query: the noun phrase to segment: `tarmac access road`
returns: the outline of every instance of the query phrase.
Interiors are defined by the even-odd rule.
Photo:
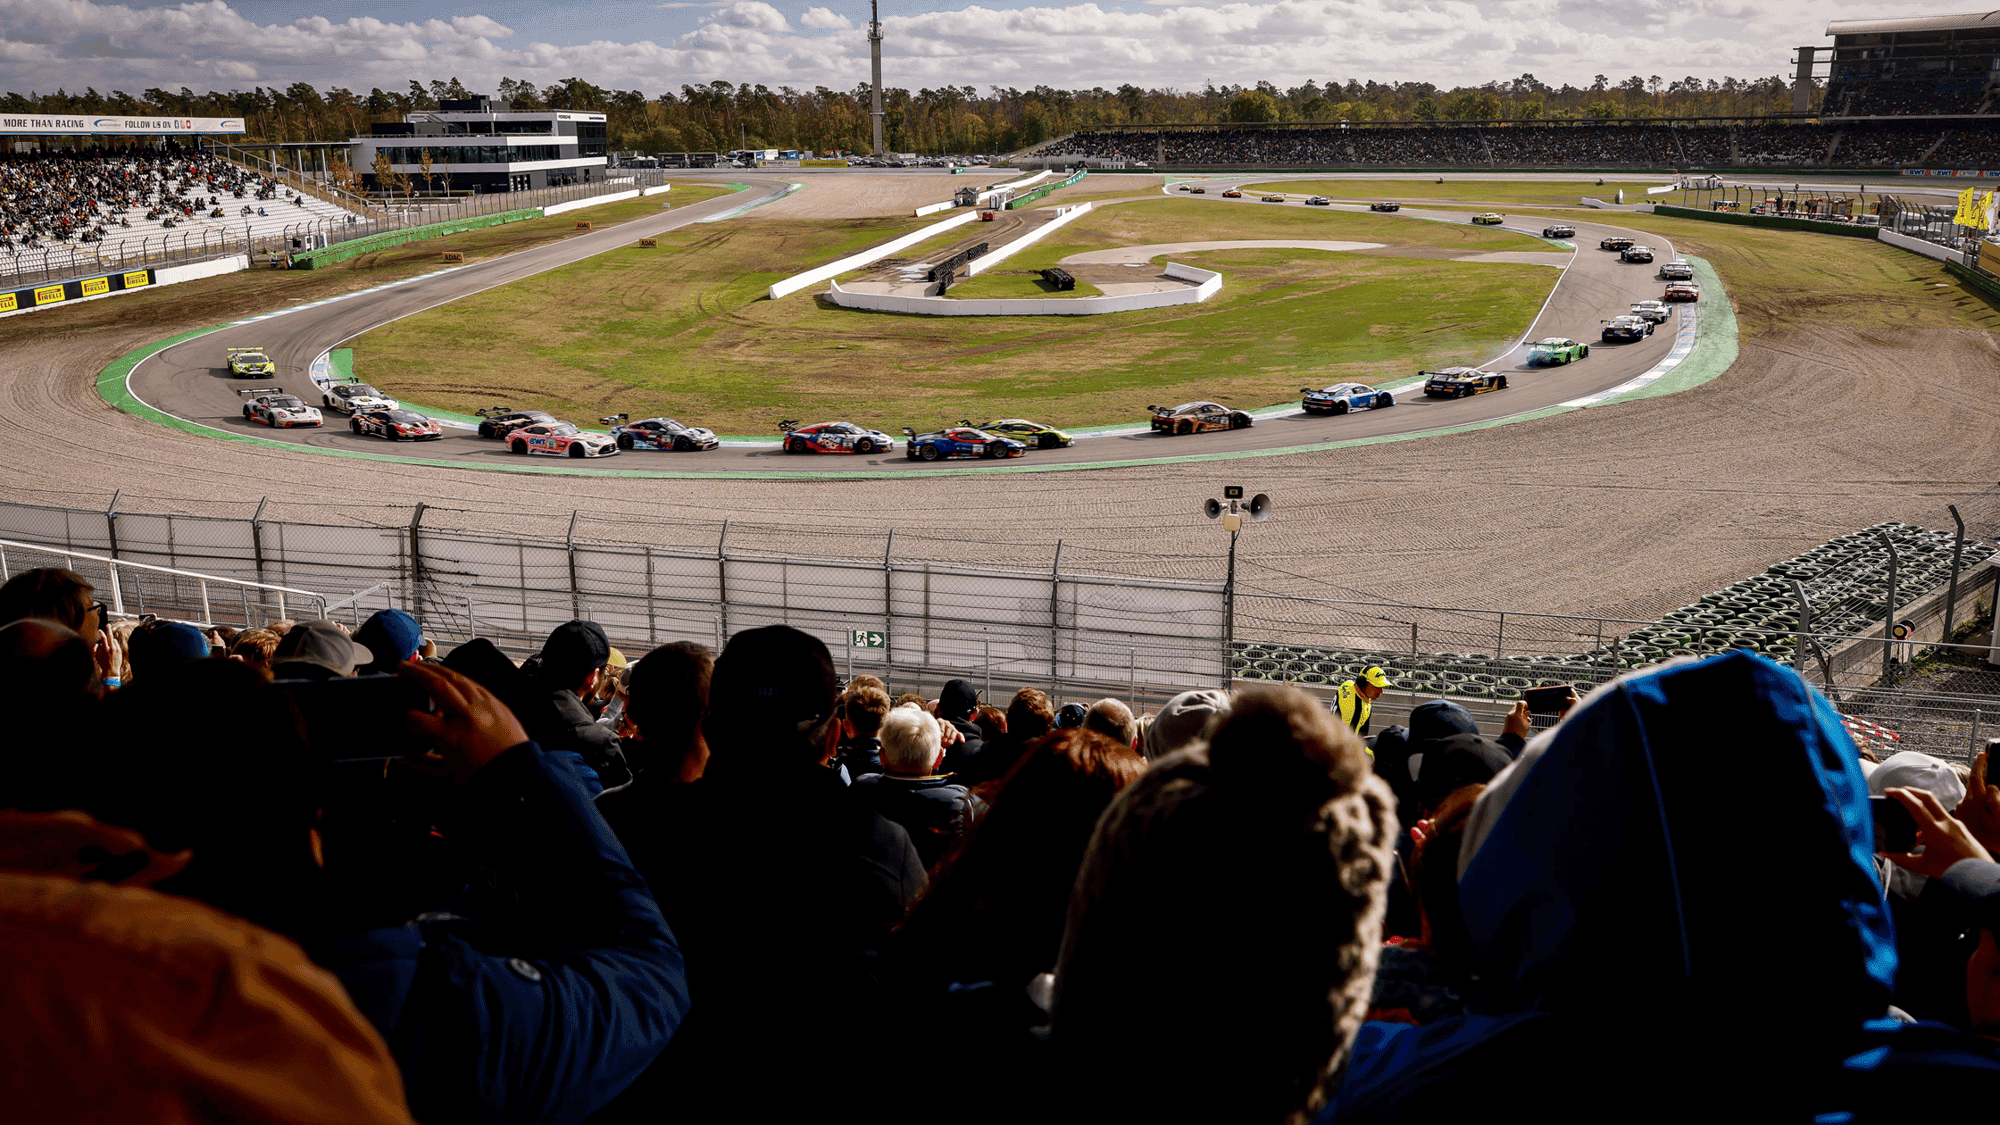
[[[1605,345],[1598,340],[1603,319],[1626,313],[1633,302],[1662,295],[1656,264],[1674,258],[1673,246],[1660,237],[1601,223],[1575,221],[1577,250],[1522,342],[1480,366],[1509,374],[1509,389],[1461,399],[1425,399],[1415,385],[1399,392],[1396,407],[1337,417],[1312,416],[1295,409],[1260,414],[1246,429],[1185,436],[1152,434],[1141,417],[1130,427],[1083,435],[1068,449],[1039,450],[1005,461],[914,462],[905,457],[896,419],[848,419],[892,433],[898,447],[890,454],[785,455],[778,440],[736,443],[697,453],[635,452],[589,461],[514,455],[501,442],[449,427],[441,440],[404,444],[351,434],[340,414],[329,411],[324,429],[272,430],[243,419],[240,387],[281,384],[315,404],[320,396],[303,373],[322,352],[393,320],[619,247],[698,220],[778,197],[791,187],[784,178],[739,173],[748,191],[348,298],[278,314],[259,323],[255,335],[281,369],[301,374],[257,381],[227,379],[226,348],[243,334],[213,332],[174,345],[135,366],[127,381],[132,394],[161,411],[211,429],[308,447],[446,462],[465,467],[590,469],[612,475],[629,472],[762,474],[916,472],[969,468],[1107,464],[1297,449],[1357,439],[1393,437],[1508,419],[1616,387],[1655,367],[1674,345],[1673,320],[1642,341]],[[1591,344],[1590,356],[1564,367],[1528,368],[1526,340],[1563,335]],[[1624,264],[1617,253],[1596,249],[1601,237],[1627,235],[1655,247],[1656,265]],[[1399,214],[1409,221],[1469,222],[1470,214],[1405,207]],[[1502,228],[1539,237],[1545,219],[1509,221]],[[1414,378],[1415,371],[1398,371],[1378,380],[1391,385]],[[1253,195],[1239,201],[1208,195],[1216,203],[1265,206]],[[1062,419],[1037,419],[1060,427]],[[588,428],[596,419],[574,419]]]

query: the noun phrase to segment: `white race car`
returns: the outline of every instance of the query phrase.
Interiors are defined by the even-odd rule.
[[[370,385],[358,382],[333,385],[325,388],[322,398],[325,407],[353,416],[357,411],[379,409],[394,410],[400,407],[399,402],[382,394]]]
[[[244,392],[254,395],[243,407],[244,418],[275,428],[318,427],[323,425],[323,418],[319,409],[311,407],[296,397],[284,392],[282,388],[265,388],[260,390]]]

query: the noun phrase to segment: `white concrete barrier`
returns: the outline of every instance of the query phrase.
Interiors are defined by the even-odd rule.
[[[610,193],[585,199],[562,202],[543,208],[544,217],[551,216],[587,207],[635,198],[643,194],[639,189]]]
[[[1160,308],[1199,303],[1211,298],[1221,287],[1221,274],[1171,262],[1166,271],[1169,276],[1199,282],[1194,288],[1095,297],[955,300],[947,297],[898,295],[846,291],[835,282],[827,295],[831,302],[842,307],[876,311],[935,316],[1082,316]]]
[[[1902,234],[1885,227],[1878,230],[1879,240],[1890,245],[1940,261],[1954,261],[1961,260],[1960,253],[1948,247]]]
[[[183,265],[155,269],[155,284],[162,285],[178,283],[243,271],[251,268],[249,255],[237,255]]]
[[[1082,204],[1057,209],[1057,217],[1030,232],[1026,235],[991,251],[986,255],[967,264],[966,275],[973,276],[1016,253],[1091,210],[1093,205],[1087,202]]]
[[[768,289],[768,298],[775,300],[823,280],[827,280],[841,273],[862,267],[881,258],[928,239],[945,230],[974,221],[977,217],[976,211],[968,210],[963,213],[858,253],[779,281]]]
[[[926,205],[916,208],[913,213],[913,217],[919,217],[952,209],[956,205],[954,200],[947,200],[942,202]]]
[[[669,192],[673,185],[670,183],[643,188],[640,192],[641,197],[646,196]]]
[[[1048,177],[1054,173],[1045,171],[1014,181],[997,184],[978,193],[976,206],[984,206],[1000,190],[1016,190]],[[952,209],[956,204],[954,199],[922,206],[914,210],[914,216],[917,217]]]

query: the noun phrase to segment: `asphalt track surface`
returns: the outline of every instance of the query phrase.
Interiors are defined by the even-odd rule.
[[[636,471],[770,473],[934,471],[932,465],[905,458],[900,434],[892,454],[785,454],[778,443],[731,445],[699,453],[632,452],[592,461],[512,455],[503,443],[449,427],[442,440],[395,444],[349,433],[344,416],[329,410],[323,429],[273,430],[243,418],[241,388],[281,385],[316,405],[320,396],[305,373],[318,355],[383,324],[479,292],[584,259],[696,221],[777,198],[791,187],[786,179],[738,174],[747,191],[344,299],[285,312],[251,327],[206,334],[167,348],[136,366],[127,382],[133,395],[167,414],[214,429],[313,448],[338,449],[449,462],[467,467],[595,469],[611,474]],[[1425,399],[1415,385],[1398,392],[1396,407],[1337,417],[1307,415],[1297,409],[1260,415],[1251,428],[1175,437],[1135,429],[1082,436],[1069,449],[1036,450],[993,467],[1129,463],[1194,455],[1247,454],[1421,433],[1524,415],[1623,384],[1657,365],[1673,347],[1672,321],[1641,342],[1600,344],[1601,322],[1663,292],[1656,266],[1675,255],[1664,239],[1604,223],[1574,222],[1577,250],[1521,342],[1480,366],[1509,375],[1509,389],[1461,399]],[[263,345],[282,371],[299,373],[275,379],[227,379],[226,347],[246,344]],[[1591,344],[1589,357],[1561,368],[1529,368],[1526,340],[1567,336]],[[1656,249],[1656,265],[1627,264],[1596,245],[1612,233],[1633,237]],[[1217,194],[1234,182],[1272,182],[1269,173],[1203,179],[1210,193],[1198,198],[1222,206],[1272,206],[1251,193],[1232,201]],[[1408,221],[1470,222],[1470,213],[1405,207],[1399,214]],[[1500,228],[1538,236],[1548,219],[1507,221]],[[1378,378],[1386,386],[1413,379],[1415,371],[1396,371]],[[995,463],[955,460],[934,465],[962,470]],[[1281,206],[1304,207],[1302,195]],[[595,419],[574,419],[587,428]]]

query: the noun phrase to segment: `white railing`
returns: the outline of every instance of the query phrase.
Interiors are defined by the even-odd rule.
[[[28,552],[61,559],[63,565],[90,578],[101,572],[108,575],[110,597],[108,603],[113,618],[137,616],[125,608],[125,591],[129,572],[171,577],[177,590],[184,582],[195,585],[202,625],[216,622],[210,595],[211,586],[236,593],[247,603],[249,591],[258,591],[257,604],[274,604],[278,618],[291,617],[290,606],[312,607],[314,617],[325,617],[330,607],[325,595],[306,590],[210,575],[193,571],[134,562],[40,544],[0,539],[0,581],[11,579],[21,553]],[[192,613],[192,599],[174,607]],[[38,559],[23,569],[48,564]]]

